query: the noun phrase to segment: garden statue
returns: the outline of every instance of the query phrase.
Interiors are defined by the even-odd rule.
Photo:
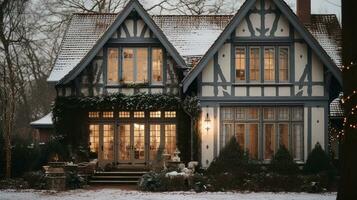
[[[180,162],[181,160],[179,156],[177,156],[181,153],[178,149],[177,147],[176,149],[173,153],[173,157],[172,157],[171,161],[176,162]]]

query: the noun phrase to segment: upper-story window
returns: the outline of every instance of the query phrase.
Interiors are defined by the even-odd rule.
[[[289,79],[289,47],[259,47],[239,46],[235,48],[235,81],[239,83],[240,82],[259,82],[263,79],[262,81],[267,82],[287,82]]]
[[[158,48],[152,48],[151,55],[149,55],[149,48],[108,48],[107,59],[107,83],[112,85],[119,84],[124,84],[148,83],[151,81],[152,84],[162,84],[163,76],[163,56],[162,49]],[[149,63],[149,56],[151,56],[151,63]],[[148,75],[151,68],[151,77]],[[121,56],[118,55],[121,54]]]

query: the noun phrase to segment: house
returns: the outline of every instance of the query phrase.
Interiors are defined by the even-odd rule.
[[[178,110],[168,107],[155,110],[140,106],[126,109],[121,103],[123,99],[103,109],[85,111],[87,120],[77,126],[85,127],[85,141],[98,156],[101,167],[111,163],[117,166],[127,166],[148,165],[157,155],[159,148],[164,147],[165,154],[172,155],[178,146],[185,161],[198,158],[203,167],[208,167],[231,137],[235,136],[240,146],[247,150],[251,159],[268,163],[281,144],[285,145],[291,152],[296,161],[303,163],[316,143],[320,143],[323,148],[328,149],[329,103],[339,95],[342,82],[341,69],[341,28],[335,15],[311,15],[311,0],[297,0],[297,16],[283,0],[246,0],[234,16],[224,15],[193,16],[187,15],[162,15],[150,16],[137,0],[131,0],[119,14],[74,14],[65,35],[54,67],[48,79],[49,83],[55,85],[58,98],[75,97],[82,98],[89,97],[108,96],[119,93],[129,97],[136,94],[159,94],[168,95],[183,99],[187,96],[196,96],[200,100],[201,112],[196,126],[192,126],[186,116],[179,119]],[[197,140],[190,134],[189,126],[197,130],[195,136]],[[40,125],[51,126],[52,122]],[[132,103],[143,103],[143,101],[136,101]]]

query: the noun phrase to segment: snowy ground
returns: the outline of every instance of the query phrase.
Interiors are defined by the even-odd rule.
[[[7,190],[0,191],[0,200],[66,200],[86,200],[90,199],[101,200],[169,200],[216,200],[220,199],[229,200],[332,200],[336,199],[336,193],[320,194],[294,193],[231,193],[229,192],[225,193],[221,192],[217,193],[205,193],[183,192],[148,193],[129,190],[115,189],[93,189],[89,190],[77,190],[66,192],[60,192],[60,193],[40,191],[26,190],[19,191]]]

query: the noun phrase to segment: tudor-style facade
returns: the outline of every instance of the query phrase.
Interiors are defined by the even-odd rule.
[[[189,149],[200,153],[199,158],[203,167],[208,167],[231,137],[236,137],[240,145],[249,152],[251,159],[268,162],[281,144],[285,145],[291,152],[296,161],[303,162],[315,144],[319,143],[327,150],[329,102],[338,95],[341,76],[337,51],[318,40],[314,31],[314,21],[304,25],[283,0],[246,0],[235,16],[149,16],[137,0],[131,0],[119,15],[109,14],[75,14],[68,29],[54,68],[48,80],[55,83],[58,96],[95,96],[119,93],[130,95],[139,93],[172,94],[183,99],[187,95],[198,95],[202,109],[198,131],[200,139],[199,149]],[[172,154],[175,149],[179,132],[177,126],[184,122],[177,120],[176,110],[93,110],[88,113],[88,138],[91,150],[97,152],[101,167],[111,162],[124,166],[147,165],[156,156],[159,146],[163,146],[168,154]],[[79,26],[83,27],[82,31],[88,31],[86,37],[81,36]],[[340,47],[336,38],[330,38],[335,46]],[[73,52],[65,52],[66,48],[74,48]],[[320,19],[320,16],[309,16],[313,18]],[[184,21],[192,23],[192,28]]]

